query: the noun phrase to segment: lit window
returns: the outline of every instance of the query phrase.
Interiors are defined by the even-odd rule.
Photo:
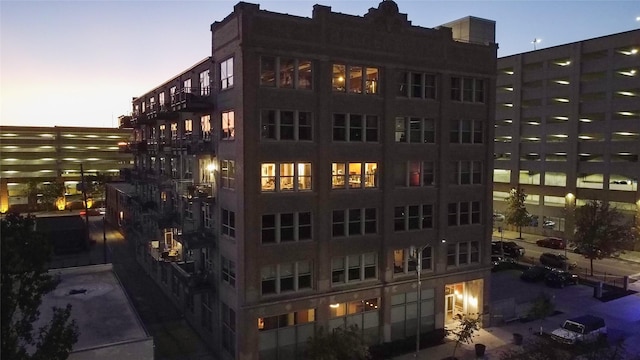
[[[233,140],[235,136],[235,126],[234,111],[227,111],[222,113],[222,139],[227,140]]]
[[[311,163],[261,163],[261,192],[296,191],[308,191],[312,190],[312,170]]]

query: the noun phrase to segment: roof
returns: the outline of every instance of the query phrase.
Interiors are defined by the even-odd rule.
[[[127,359],[131,358],[140,359],[153,359],[153,339],[147,332],[138,315],[113,271],[110,264],[50,270],[50,274],[59,275],[61,281],[55,290],[44,297],[40,309],[43,315],[41,320],[51,316],[51,306],[65,307],[67,303],[72,305],[72,317],[78,324],[80,335],[78,341],[73,347],[72,353],[69,359]]]

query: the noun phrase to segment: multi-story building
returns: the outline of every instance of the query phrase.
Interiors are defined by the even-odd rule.
[[[589,200],[606,200],[631,219],[635,216],[640,219],[640,193],[638,189],[640,140],[640,29],[510,56],[498,59],[494,177],[494,210],[503,211],[506,207],[505,199],[511,189],[520,187],[528,194],[526,204],[533,220],[529,231],[559,235],[571,239],[574,229],[573,209]]]
[[[328,7],[315,4],[312,19],[264,11],[254,4],[238,3],[230,15],[212,25],[212,56],[133,101],[133,190],[112,188],[119,204],[132,204],[119,215],[129,236],[136,239],[138,261],[185,313],[186,318],[224,359],[301,359],[308,338],[321,326],[330,329],[354,323],[369,343],[390,342],[416,336],[419,321],[421,333],[439,332],[458,315],[485,313],[489,291],[494,107],[496,56],[493,21],[467,17],[459,21],[474,24],[452,32],[452,27],[426,28],[413,26],[393,1],[384,1],[361,17],[335,13]],[[460,35],[478,26],[484,31],[481,37]]]
[[[26,191],[29,183],[33,183],[37,186],[54,181],[64,182],[66,194],[72,197],[79,192],[77,186],[81,181],[81,165],[86,176],[100,174],[113,178],[119,178],[121,169],[132,168],[132,154],[120,151],[119,144],[127,143],[131,134],[131,129],[78,127],[46,127],[0,126],[0,157],[1,161],[0,184],[0,210],[5,213],[10,207],[27,203]]]

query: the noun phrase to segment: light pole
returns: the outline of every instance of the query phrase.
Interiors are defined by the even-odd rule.
[[[416,267],[417,289],[417,319],[416,342],[416,350],[414,356],[416,359],[420,350],[421,321],[421,281],[422,259],[422,254],[425,249],[430,246],[430,244],[426,244],[419,248],[414,247],[416,246],[411,246],[410,251],[411,256],[416,260]],[[442,244],[446,243],[446,239],[441,239]]]
[[[568,239],[568,233],[566,228],[567,226],[567,218],[569,218],[570,222],[569,226],[571,235],[573,232],[573,217],[575,200],[575,196],[571,193],[567,193],[565,197],[565,221],[564,246],[564,255],[567,260],[565,262],[565,271],[569,270],[568,269],[568,259],[567,255]]]
[[[531,43],[533,44],[534,50],[536,50],[536,44],[540,43],[543,40],[536,38],[535,37]]]

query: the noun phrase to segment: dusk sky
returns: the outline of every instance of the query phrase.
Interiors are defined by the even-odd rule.
[[[211,54],[210,23],[221,20],[232,12],[236,1],[11,1],[0,0],[0,125],[117,127],[117,116],[131,112],[131,98],[145,93]],[[496,36],[500,57],[533,50],[532,40],[540,38],[539,49],[640,28],[640,0],[618,1],[467,1],[395,0],[401,12],[407,14],[414,26],[433,27],[470,15],[496,21]],[[331,1],[315,0],[275,1],[260,1],[261,9],[307,17],[311,17],[313,5],[318,3],[332,7],[332,11],[362,16],[372,7],[377,7],[380,0],[351,0]]]

